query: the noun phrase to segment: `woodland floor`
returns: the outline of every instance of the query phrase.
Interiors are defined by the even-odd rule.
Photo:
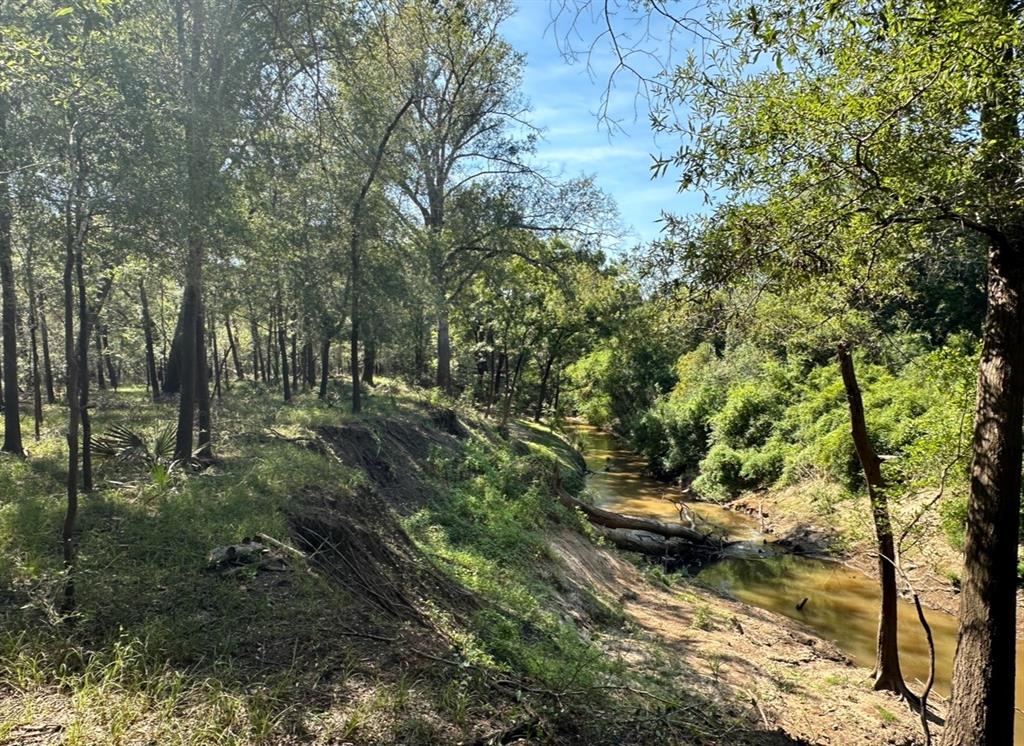
[[[552,463],[560,463],[570,485],[577,460],[563,441],[544,429],[514,426],[511,440],[476,415],[395,384],[377,386],[359,418],[304,394],[283,406],[273,392],[237,385],[216,410],[218,464],[200,475],[130,462],[99,462],[96,492],[83,498],[79,537],[78,615],[73,626],[60,619],[53,605],[62,586],[58,534],[63,508],[60,408],[49,409],[42,440],[29,444],[30,459],[0,459],[0,744],[422,744],[493,743],[622,744],[908,744],[920,742],[915,716],[893,697],[871,691],[868,671],[851,666],[839,652],[790,621],[716,595],[687,578],[599,545],[579,518],[560,507],[549,492]],[[139,390],[99,394],[96,433],[118,423],[153,437],[173,415],[173,403],[152,404]],[[258,536],[268,537],[260,563],[210,568],[210,550]]]

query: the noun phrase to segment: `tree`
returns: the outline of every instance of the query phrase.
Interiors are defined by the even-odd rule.
[[[950,743],[996,743],[1012,730],[1015,627],[1014,602],[1020,482],[1022,379],[1021,355],[1022,207],[1019,44],[1023,37],[1020,5],[999,0],[941,4],[911,2],[878,5],[862,2],[762,4],[709,11],[710,27],[685,18],[678,23],[709,41],[714,66],[695,56],[660,82],[662,96],[652,115],[657,128],[683,138],[679,151],[654,163],[655,174],[678,167],[681,187],[711,189],[722,195],[714,217],[704,223],[668,218],[670,237],[664,246],[680,260],[689,279],[720,287],[739,275],[762,289],[786,287],[820,276],[841,282],[849,299],[868,297],[875,286],[896,286],[922,241],[939,251],[946,237],[972,233],[988,245],[988,301],[977,402],[960,637],[946,740]],[[728,236],[717,242],[703,239],[712,223],[729,226]],[[774,68],[757,62],[774,59]]]

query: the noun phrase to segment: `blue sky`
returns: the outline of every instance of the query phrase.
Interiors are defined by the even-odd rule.
[[[617,79],[609,101],[609,115],[618,122],[614,132],[600,122],[597,112],[615,60],[610,47],[600,43],[589,58],[589,71],[586,58],[570,65],[558,50],[568,24],[561,20],[557,29],[553,27],[550,0],[517,0],[518,12],[504,24],[504,34],[509,43],[527,56],[523,88],[532,105],[531,121],[545,131],[537,148],[537,162],[566,177],[592,174],[601,188],[616,200],[623,224],[630,230],[626,245],[652,240],[660,233],[657,221],[662,211],[680,214],[702,210],[703,195],[678,193],[675,173],[654,180],[650,179],[651,154],[670,153],[678,146],[678,140],[667,134],[656,138],[650,128],[646,102],[636,96],[636,80],[623,73]],[[597,37],[603,28],[599,20],[588,15],[579,19],[577,43],[582,45]]]

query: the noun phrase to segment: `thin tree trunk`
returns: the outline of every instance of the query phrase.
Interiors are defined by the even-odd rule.
[[[153,329],[153,324],[150,314],[144,280],[139,280],[139,290],[145,345],[147,373],[150,381],[150,392],[154,401],[159,399],[160,391],[154,350]]]
[[[277,328],[274,319],[274,313],[271,314],[268,324],[267,346],[266,359],[269,368],[268,373],[269,380],[276,384],[279,379],[279,363],[276,339],[276,332]]]
[[[544,404],[547,397],[548,383],[552,366],[555,359],[555,354],[553,351],[548,353],[545,364],[543,368],[539,390],[538,398],[534,414],[534,421],[539,423],[542,417]]]
[[[88,352],[91,327],[91,320],[93,313],[89,306],[84,275],[82,252],[79,250],[75,257],[75,271],[77,279],[79,324],[78,343],[78,382],[79,414],[82,435],[81,456],[82,488],[87,492],[93,491],[91,428],[91,418],[89,410],[90,384],[90,377],[88,373]],[[100,305],[110,286],[103,290],[96,305]]]
[[[221,391],[221,383],[222,371],[217,342],[215,322],[212,316],[209,325],[209,337],[212,347],[214,366],[215,385],[214,390],[217,401],[221,401],[222,396]]]
[[[439,303],[437,325],[437,337],[438,356],[437,369],[437,386],[445,393],[450,395],[452,391],[451,366],[451,352],[448,308],[443,298]]]
[[[350,319],[351,323],[350,340],[350,369],[352,389],[351,409],[353,413],[359,413],[361,409],[361,393],[358,349],[359,345],[360,310],[359,306],[361,278],[357,227],[354,225],[350,249],[351,273],[351,296]]]
[[[867,429],[862,398],[856,377],[852,357],[847,346],[843,344],[838,347],[838,358],[850,413],[853,440],[865,477],[870,500],[878,550],[878,566],[881,588],[881,605],[876,648],[875,689],[892,691],[911,700],[915,699],[906,686],[901,672],[898,645],[898,594],[894,540],[880,460],[871,442]]]
[[[307,341],[304,346],[305,370],[305,388],[309,389],[316,384],[316,362],[312,341]]]
[[[209,378],[209,365],[207,353],[205,326],[205,307],[200,298],[195,335],[197,349],[195,375],[196,396],[198,423],[197,458],[202,462],[208,463],[213,460],[212,445],[212,423]]]
[[[278,289],[276,306],[277,318],[277,332],[283,388],[283,398],[285,402],[291,402],[291,393],[289,377],[288,358],[288,354],[286,340],[286,335],[283,322],[283,312],[281,306],[281,293]]]
[[[76,257],[87,226],[78,215],[73,223],[70,200],[65,208],[66,249],[63,275],[65,359],[66,369],[66,395],[68,410],[68,457],[66,481],[66,510],[62,528],[62,549],[65,577],[61,610],[67,614],[74,610],[76,600],[74,578],[75,552],[74,542],[78,505],[79,453],[79,435],[80,413],[77,393],[79,372],[74,330],[75,289],[73,275]]]
[[[11,165],[8,161],[9,145],[7,125],[10,103],[7,94],[0,94],[0,289],[2,296],[0,307],[0,323],[3,333],[3,387],[6,393],[4,405],[4,430],[3,451],[20,455],[24,454],[21,432],[16,331],[17,319],[16,289],[12,255],[11,238],[12,207],[8,179]]]
[[[525,351],[520,351],[517,357],[513,375],[510,379],[504,405],[502,419],[502,425],[507,424],[511,414],[512,404],[517,389],[522,367],[522,363],[525,357]]]
[[[111,387],[116,391],[119,384],[119,375],[113,364],[112,357],[110,353],[109,343],[108,326],[105,324],[100,327],[100,336],[102,348],[102,358],[107,370],[107,379]]]
[[[231,354],[235,370],[237,380],[245,380],[245,375],[244,370],[242,365],[235,338],[233,333],[230,314],[225,313],[225,326]]]
[[[253,376],[254,380],[262,380],[265,384],[267,381],[266,370],[264,366],[259,334],[258,326],[253,308],[250,304],[249,310],[250,330],[252,350],[253,370]]]
[[[376,359],[377,349],[376,340],[373,336],[371,331],[368,331],[363,346],[364,355],[363,368],[363,380],[366,385],[371,387],[375,386],[374,377],[376,365]]]
[[[106,384],[103,369],[103,351],[99,326],[97,323],[94,334],[96,350],[96,375],[97,385],[99,390],[106,390]]]
[[[325,337],[321,346],[321,370],[320,383],[318,397],[321,400],[326,400],[329,382],[329,376],[330,368],[329,359],[331,343],[330,337]]]
[[[34,437],[37,442],[40,438],[43,415],[37,333],[39,314],[34,280],[33,265],[34,253],[30,244],[27,250],[25,266],[27,289],[29,300],[29,316],[31,381],[33,400]]]
[[[50,352],[48,328],[46,320],[45,305],[45,298],[41,293],[38,301],[40,329],[42,338],[44,382],[46,387],[47,401],[48,405],[56,403],[56,399],[53,370]]]
[[[297,318],[293,312],[290,320],[291,332],[289,339],[291,359],[291,372],[292,378],[291,383],[293,392],[298,389],[300,369],[299,364],[297,350]]]

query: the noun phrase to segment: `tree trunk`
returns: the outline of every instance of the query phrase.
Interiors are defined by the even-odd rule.
[[[250,304],[249,310],[250,330],[252,349],[253,371],[253,376],[254,380],[261,380],[266,384],[267,378],[266,370],[264,365],[258,327],[254,311]]]
[[[147,373],[149,378],[151,395],[154,401],[158,400],[160,392],[154,348],[153,331],[153,324],[150,314],[144,280],[139,280],[139,290],[145,346]]]
[[[37,332],[39,318],[37,296],[35,288],[33,268],[33,251],[30,244],[26,252],[25,266],[27,289],[29,300],[30,363],[30,367],[33,404],[34,434],[35,440],[39,441],[43,416]]]
[[[79,376],[78,396],[82,438],[81,453],[82,488],[87,492],[91,492],[93,488],[91,453],[91,419],[89,411],[90,380],[88,362],[88,354],[90,331],[88,301],[85,284],[82,254],[80,250],[75,256],[75,270],[77,278],[78,292],[79,332],[78,336]]]
[[[118,372],[113,363],[112,357],[110,353],[108,328],[105,324],[100,327],[100,336],[102,349],[101,351],[102,359],[106,367],[107,373],[107,379],[111,387],[116,391],[119,384],[119,377]]]
[[[225,313],[225,327],[237,380],[245,380],[245,375],[238,349],[232,328],[230,314]]]
[[[363,376],[363,380],[366,385],[371,387],[375,386],[374,377],[376,365],[376,361],[377,345],[376,340],[373,336],[371,331],[368,331],[363,347],[364,353]]]
[[[318,398],[326,401],[329,382],[329,373],[330,371],[329,358],[331,343],[330,337],[325,337],[321,346],[321,372]]]
[[[898,644],[898,594],[894,540],[880,460],[871,442],[867,429],[862,398],[849,349],[844,343],[838,347],[838,358],[850,413],[852,434],[857,454],[865,475],[876,536],[878,555],[878,567],[881,586],[881,605],[876,648],[875,689],[892,691],[910,699],[914,699],[907,688],[901,674]]]
[[[214,389],[214,394],[218,402],[221,401],[222,396],[221,389],[222,368],[219,354],[216,333],[215,322],[211,315],[209,325],[209,337],[212,348],[214,371],[214,378],[215,382]]]
[[[555,358],[555,352],[549,352],[547,356],[545,364],[543,368],[539,390],[538,398],[534,414],[534,421],[539,423],[542,417],[544,404],[547,397],[548,383],[551,371]]]
[[[198,414],[198,426],[197,457],[201,462],[208,463],[213,460],[212,445],[212,422],[209,380],[210,374],[210,369],[207,352],[205,328],[205,308],[200,296],[195,332],[196,348],[195,389]]]
[[[56,398],[54,386],[54,377],[50,352],[48,328],[46,321],[45,304],[44,296],[40,293],[38,307],[40,327],[42,339],[44,384],[45,382],[47,397],[47,403],[52,404],[56,403]]]
[[[518,384],[522,367],[522,363],[526,353],[523,349],[517,356],[516,362],[513,374],[511,378],[507,378],[508,382],[502,416],[502,425],[506,425],[511,415],[512,404]]]
[[[180,393],[175,452],[175,459],[187,463],[192,459],[193,453],[197,378],[199,346],[197,335],[200,311],[201,252],[199,236],[193,236],[192,240],[197,244],[190,252],[188,274],[182,298],[182,317],[183,321],[177,358],[178,371],[180,379]],[[175,359],[172,345],[171,361]],[[170,369],[164,381],[170,378]]]
[[[103,368],[103,350],[99,326],[97,323],[94,333],[96,352],[96,377],[98,389],[103,390],[107,389]]]
[[[80,413],[77,393],[79,372],[77,353],[75,347],[74,320],[75,296],[73,273],[85,227],[81,222],[80,216],[72,221],[70,201],[65,207],[65,234],[66,248],[63,276],[65,359],[66,371],[66,395],[68,410],[68,431],[67,435],[68,455],[66,482],[66,510],[62,528],[62,549],[65,578],[61,608],[64,613],[70,613],[75,607],[74,565],[75,561],[74,535],[76,526],[78,503],[79,457],[79,435]]]
[[[350,250],[351,270],[351,296],[350,319],[351,324],[350,339],[350,370],[352,389],[351,409],[353,413],[359,413],[361,409],[361,391],[358,349],[359,343],[360,309],[359,305],[361,276],[360,278],[360,262],[357,231],[359,227],[354,226]]]
[[[290,337],[291,371],[292,378],[291,381],[293,391],[298,389],[300,369],[297,350],[297,320],[295,315],[293,314],[290,321],[291,331]]]
[[[1012,733],[1014,713],[1017,560],[1021,481],[1022,403],[1024,396],[1024,305],[1024,245],[993,246],[989,253],[988,304],[976,403],[971,478],[960,607],[960,624],[952,687],[952,696],[944,743],[959,746],[1006,743]]]
[[[452,395],[451,362],[451,352],[449,326],[448,306],[442,299],[439,303],[437,325],[437,344],[438,350],[437,373],[437,386],[446,394]]]
[[[414,341],[413,359],[414,379],[415,386],[423,386],[426,378],[426,351],[427,345],[425,341],[426,331],[426,326],[422,306],[417,305],[413,313]]]
[[[178,362],[181,380],[175,458],[187,462],[193,457],[193,429],[195,422],[196,399],[199,394],[200,379],[205,380],[207,375],[196,375],[206,360],[200,356],[205,348],[203,328],[201,324],[206,217],[209,210],[209,184],[212,173],[209,141],[209,122],[200,99],[200,74],[203,68],[202,50],[205,33],[205,0],[187,0],[191,26],[187,33],[179,33],[179,51],[182,67],[186,107],[185,113],[186,177],[184,200],[187,207],[185,284],[181,312],[182,335]],[[177,0],[177,18],[180,30],[185,28],[186,0]]]
[[[280,363],[281,377],[283,385],[283,399],[286,403],[291,401],[291,392],[289,376],[287,343],[286,342],[286,334],[283,321],[283,312],[281,306],[281,293],[278,289],[276,307],[277,319],[277,335],[280,358]]]
[[[305,374],[305,389],[311,389],[316,383],[316,363],[313,342],[307,341],[304,346]]]
[[[185,325],[185,303],[184,296],[176,322],[175,329],[171,342],[170,350],[167,354],[162,384],[162,391],[166,394],[172,394],[181,392],[181,378],[182,348]]]
[[[1019,107],[1019,76],[1014,75],[1014,44],[1020,43],[1016,35],[1005,33],[1002,49],[991,50],[993,58],[1002,62],[987,93],[980,120],[989,204],[1003,205],[1006,210],[997,216],[998,229],[989,234],[987,305],[977,391],[958,639],[944,742],[951,746],[991,746],[1012,741],[1015,709],[1016,599],[1024,409],[1024,209],[1020,203],[1022,166],[1007,154],[1020,152]],[[1006,29],[1016,29],[1024,9],[1008,0],[993,0],[982,5],[982,14]]]
[[[3,409],[4,417],[4,430],[3,451],[20,455],[24,454],[21,432],[16,331],[17,321],[17,311],[11,241],[12,206],[8,181],[11,165],[8,161],[9,147],[7,131],[7,120],[10,104],[6,94],[0,94],[0,289],[2,296],[0,307],[0,323],[3,333],[3,385],[6,395]]]
[[[268,366],[268,377],[270,381],[276,384],[279,379],[279,363],[276,340],[276,325],[274,319],[274,313],[272,313],[268,322],[267,347],[265,358]]]

